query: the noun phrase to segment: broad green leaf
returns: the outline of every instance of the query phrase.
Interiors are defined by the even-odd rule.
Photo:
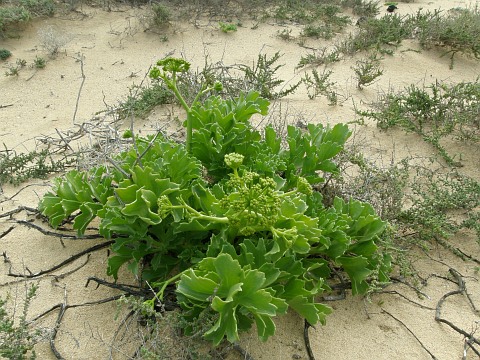
[[[157,213],[155,208],[157,205],[157,197],[154,192],[143,188],[141,188],[136,191],[136,197],[135,201],[125,205],[125,206],[121,211],[124,215],[129,216],[137,216],[145,222],[150,225],[155,225],[160,223],[163,219]]]
[[[212,302],[212,308],[218,309],[219,314],[220,314],[219,318],[212,328],[204,334],[204,338],[213,342],[214,346],[218,346],[225,336],[227,336],[227,340],[232,343],[238,342],[239,338],[237,326],[237,320],[235,314],[235,310],[233,302],[224,302],[219,297],[215,297]]]
[[[253,314],[257,328],[257,333],[259,337],[262,341],[267,341],[269,337],[274,335],[275,333],[276,328],[274,323],[271,317],[260,314]]]
[[[207,301],[209,297],[213,296],[218,288],[218,284],[215,282],[207,278],[197,276],[193,269],[187,269],[182,275],[180,280],[177,285],[177,292],[181,293],[189,298],[200,301]]]
[[[273,153],[277,154],[280,152],[281,146],[281,139],[277,137],[277,135],[275,131],[272,126],[267,126],[265,129],[265,141],[268,146]]]
[[[314,325],[318,322],[323,320],[326,315],[332,312],[331,308],[325,305],[314,303],[313,299],[311,300],[304,296],[298,295],[288,301],[289,306],[293,309],[300,315],[307,320],[309,324]]]
[[[84,203],[80,205],[80,209],[81,213],[75,217],[73,224],[73,228],[76,229],[79,235],[83,235],[87,227],[94,218],[96,217],[97,211],[103,208],[103,205],[96,203],[89,202],[91,203]]]
[[[368,257],[374,254],[378,249],[377,245],[375,244],[373,240],[368,240],[370,241],[362,241],[351,245],[348,250],[350,252],[367,257]]]
[[[223,294],[227,294],[231,288],[242,281],[243,272],[238,261],[233,259],[230,255],[226,254],[221,254],[213,260],[213,264],[217,273],[221,280],[220,286],[218,289],[218,293],[220,297]]]
[[[372,272],[368,267],[368,261],[365,257],[361,256],[342,256],[337,259],[337,262],[342,265],[345,270],[349,276],[351,280],[352,284],[352,295],[360,294],[364,294],[368,290],[369,286],[366,280]]]
[[[130,256],[123,256],[115,255],[110,257],[109,258],[108,260],[107,275],[114,276],[115,282],[118,278],[118,272],[121,266],[126,263],[132,260]]]

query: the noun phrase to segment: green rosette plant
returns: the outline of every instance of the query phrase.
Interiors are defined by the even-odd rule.
[[[118,166],[110,168],[99,166],[87,172],[72,171],[55,180],[53,189],[40,200],[39,208],[54,228],[73,218],[73,227],[81,236],[94,218],[99,218],[99,233],[107,239],[113,239],[112,255],[109,259],[107,273],[117,279],[119,269],[125,265],[156,289],[157,295],[146,302],[153,307],[156,301],[162,301],[166,287],[175,283],[178,302],[187,321],[206,315],[213,316],[212,326],[203,335],[216,345],[225,339],[233,343],[239,339],[239,333],[250,328],[254,322],[260,339],[265,340],[275,333],[274,317],[292,309],[311,324],[324,323],[332,309],[316,301],[318,295],[329,288],[326,282],[333,267],[342,269],[350,276],[353,294],[362,294],[369,290],[371,281],[387,282],[390,269],[390,256],[379,249],[379,238],[386,226],[369,204],[356,200],[335,198],[332,206],[325,206],[321,194],[313,189],[325,182],[324,175],[339,173],[333,157],[341,152],[351,133],[346,125],[325,126],[310,123],[305,131],[289,126],[284,140],[270,126],[262,134],[251,126],[250,119],[254,114],[267,115],[269,103],[255,92],[241,94],[235,99],[225,99],[210,92],[221,91],[221,84],[202,88],[192,104],[188,105],[177,88],[177,73],[189,71],[190,64],[182,59],[167,58],[158,62],[149,75],[166,83],[187,111],[187,135],[185,144],[180,144],[160,135],[134,138],[135,146],[113,158]],[[201,94],[209,96],[201,104],[198,100]],[[187,333],[194,330],[186,326]]]

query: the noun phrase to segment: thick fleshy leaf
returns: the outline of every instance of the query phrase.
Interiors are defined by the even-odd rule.
[[[124,215],[134,217],[132,216],[137,216],[145,222],[150,225],[155,225],[160,223],[162,219],[158,214],[155,209],[157,205],[157,197],[154,192],[146,189],[141,188],[136,191],[136,200],[126,205],[121,211]]]
[[[338,257],[337,262],[342,265],[342,266],[350,277],[352,284],[352,294],[364,294],[368,290],[369,286],[366,280],[372,272],[368,267],[368,261],[366,257],[360,256],[356,256],[352,257],[348,256]]]
[[[298,295],[288,301],[289,306],[293,309],[300,315],[307,320],[309,324],[314,325],[318,322],[322,320],[328,314],[332,312],[332,311],[328,306],[320,304],[315,303],[311,300],[304,296]]]
[[[226,335],[228,342],[234,343],[239,341],[239,337],[238,333],[237,322],[234,305],[232,302],[225,302],[216,296],[212,302],[212,307],[216,308],[220,315],[219,318],[212,328],[204,334],[204,338],[212,341],[215,346],[218,346]]]
[[[97,215],[97,211],[103,208],[103,204],[93,203],[84,203],[80,205],[80,209],[81,213],[74,218],[73,228],[76,229],[79,235],[83,235],[87,227],[90,223]]]
[[[218,287],[217,283],[207,278],[197,276],[195,272],[191,269],[189,269],[182,275],[177,287],[177,291],[189,298],[200,301],[207,301],[216,291]]]

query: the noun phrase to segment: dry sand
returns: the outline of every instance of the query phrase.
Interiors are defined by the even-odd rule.
[[[285,42],[274,35],[282,27],[272,24],[254,24],[247,21],[235,33],[225,34],[217,29],[216,23],[203,22],[197,27],[187,23],[176,23],[164,33],[169,41],[161,41],[162,34],[143,31],[138,21],[144,9],[121,8],[111,12],[84,7],[82,12],[33,21],[24,30],[19,38],[3,40],[0,44],[14,54],[13,62],[19,58],[32,62],[36,56],[48,58],[37,32],[50,26],[71,39],[55,59],[49,59],[46,68],[41,70],[23,69],[18,77],[0,76],[0,105],[12,105],[0,109],[0,142],[19,152],[34,148],[36,136],[56,134],[56,130],[65,131],[91,119],[107,105],[114,106],[128,94],[129,87],[141,83],[149,66],[167,54],[184,57],[201,69],[206,55],[210,62],[221,61],[225,64],[252,64],[260,53],[272,54],[282,52],[280,77],[294,84],[303,74],[294,68],[308,51],[294,42]],[[435,321],[435,307],[442,296],[458,287],[446,279],[452,267],[464,276],[467,289],[478,309],[480,305],[480,287],[474,263],[463,262],[442,248],[434,248],[428,256],[419,251],[415,265],[421,277],[430,279],[422,290],[427,296],[419,297],[413,290],[402,284],[389,285],[381,294],[373,294],[369,300],[348,295],[345,300],[328,302],[335,310],[325,325],[309,331],[313,351],[317,359],[431,359],[429,352],[441,360],[463,359],[465,337],[446,325]],[[385,71],[377,83],[361,91],[356,89],[351,68],[356,59],[339,62],[331,67],[338,91],[347,99],[339,106],[328,106],[325,99],[308,100],[305,88],[271,106],[272,112],[288,109],[289,113],[300,114],[308,121],[328,123],[347,122],[355,119],[354,106],[362,106],[390,87],[401,89],[410,84],[429,84],[438,80],[453,82],[473,80],[480,75],[479,61],[457,55],[454,70],[449,70],[449,59],[434,51],[397,51],[382,61]],[[56,347],[65,359],[128,359],[139,340],[131,334],[125,338],[115,334],[127,310],[122,309],[116,321],[117,306],[113,301],[100,305],[68,308],[58,329]],[[0,274],[0,296],[10,295],[22,299],[25,282],[17,282],[7,273],[34,273],[44,270],[89,247],[103,242],[99,240],[60,240],[20,225],[9,218],[0,218],[0,234],[12,230],[0,238],[0,251],[9,257]],[[39,285],[38,293],[29,310],[29,320],[58,304],[83,304],[117,295],[118,291],[86,284],[88,277],[94,276],[111,281],[105,274],[108,251],[104,248],[53,272],[27,281]],[[303,338],[303,322],[293,313],[276,320],[278,334],[265,343],[258,342],[254,332],[242,336],[241,345],[256,359],[307,359]],[[409,155],[428,156],[434,151],[417,137],[398,131],[380,132],[372,123],[362,127],[355,127],[355,138],[362,143],[366,153],[382,161],[390,161],[393,153],[397,160]],[[0,195],[1,213],[23,206],[35,207],[40,196],[48,190],[47,182],[33,181],[12,199],[19,188],[4,186]],[[479,327],[480,315],[473,311],[465,295],[447,297],[442,316],[469,333]],[[470,1],[435,0],[399,4],[399,15],[419,10],[473,5]],[[465,174],[480,180],[477,146],[456,145],[455,151],[462,154]],[[160,108],[144,120],[136,120],[135,127],[144,134],[150,133],[170,119]],[[466,252],[479,259],[480,253],[473,234],[461,233],[452,240]],[[52,332],[59,312],[58,308],[35,324]],[[41,343],[37,349],[38,359],[55,359],[48,343]],[[415,42],[405,42],[400,50],[419,49]],[[132,276],[124,271],[120,282],[132,282]],[[21,211],[15,219],[31,218]],[[319,47],[319,41],[310,41],[305,45]],[[466,359],[478,358],[470,349]],[[131,331],[136,324],[128,324]]]

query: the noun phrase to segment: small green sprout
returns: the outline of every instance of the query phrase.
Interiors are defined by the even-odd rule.
[[[9,50],[3,48],[1,49],[0,50],[0,60],[5,60],[9,58],[12,54]]]
[[[230,32],[234,32],[237,31],[237,25],[230,23],[219,22],[219,27],[222,32],[226,33]]]
[[[44,58],[40,57],[36,57],[34,61],[33,66],[38,69],[42,69],[45,68],[46,64],[46,60]]]
[[[223,89],[223,84],[221,82],[217,81],[216,81],[213,86],[214,91],[219,92],[221,92]]]
[[[132,138],[133,136],[132,131],[128,129],[127,131],[126,129],[122,135],[122,138],[125,139]]]

